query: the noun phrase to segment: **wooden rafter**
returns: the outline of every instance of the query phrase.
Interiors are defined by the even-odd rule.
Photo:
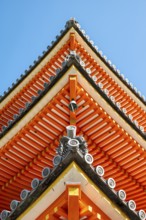
[[[68,41],[56,54],[34,77],[26,86],[15,95],[11,101],[6,104],[0,111],[0,128],[3,124],[7,126],[8,121],[13,119],[13,114],[19,114],[19,109],[25,107],[25,102],[31,102],[31,96],[38,96],[37,92],[39,89],[43,90],[45,82],[49,82],[49,77],[55,74],[55,69],[60,68],[61,64],[60,58],[63,61],[65,57],[69,52],[69,49],[74,50],[83,57],[82,58],[86,65],[86,68],[90,68],[92,70],[91,75],[97,77],[96,83],[103,83],[103,89],[108,89],[109,96],[114,96],[115,102],[119,102],[122,108],[126,108],[127,114],[131,114],[133,116],[133,120],[137,120],[138,124],[141,126],[146,127],[146,112],[127,94],[104,70],[86,51],[79,42],[75,39],[75,34],[71,33]]]
[[[78,129],[77,132],[82,134],[87,140],[89,151],[94,156],[94,166],[101,165],[105,168],[105,177],[107,178],[111,177],[115,178],[117,185],[117,189],[122,188],[126,190],[128,198],[135,199],[138,208],[142,208],[145,207],[145,199],[146,195],[144,190],[146,186],[145,177],[145,162],[144,158],[146,157],[145,151],[121,128],[116,123],[109,115],[105,114],[104,110],[93,100],[79,84],[77,84],[76,91],[76,100],[78,107],[76,114],[76,124]],[[41,171],[46,165],[52,167],[52,160],[59,143],[59,136],[65,133],[65,127],[70,124],[68,104],[69,106],[70,96],[69,84],[67,84],[61,92],[52,100],[48,104],[41,112],[37,114],[31,122],[25,127],[7,144],[1,150],[1,164],[0,171],[1,169],[0,182],[1,188],[0,195],[5,195],[8,193],[7,199],[3,199],[2,209],[6,203],[8,206],[13,196],[13,189],[17,187],[15,191],[16,198],[19,198],[20,191],[24,188],[30,188],[30,183],[32,179],[36,177],[41,178]],[[139,199],[136,194],[132,195],[131,190],[143,196]],[[60,118],[57,112],[61,112],[62,118]],[[67,101],[62,104],[62,100],[66,100]],[[64,111],[64,105],[66,105],[66,110]],[[56,108],[56,112],[51,110]],[[7,171],[7,175],[3,174]],[[68,116],[65,112],[68,111]],[[131,158],[129,161],[129,154]]]

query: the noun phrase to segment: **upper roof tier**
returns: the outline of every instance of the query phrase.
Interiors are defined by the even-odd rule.
[[[29,69],[25,70],[24,74],[21,74],[20,78],[16,79],[16,82],[12,83],[12,86],[7,89],[9,90],[5,91],[4,90],[4,94],[0,96],[0,101],[2,102],[19,84],[23,79],[29,75],[32,71],[48,54],[57,44],[64,35],[72,28],[74,28],[77,32],[83,39],[92,49],[106,64],[109,68],[111,68],[114,73],[128,86],[128,88],[132,90],[132,92],[136,94],[141,100],[143,102],[146,104],[146,100],[144,96],[140,94],[142,93],[141,92],[137,90],[137,88],[133,86],[133,84],[129,82],[130,81],[126,78],[125,78],[123,74],[120,74],[120,70],[116,68],[116,66],[109,60],[107,58],[103,53],[102,51],[98,49],[98,48],[90,38],[86,33],[85,30],[81,29],[81,27],[79,23],[73,18],[71,18],[71,19],[67,21],[65,27],[60,31],[60,35],[57,35],[55,40],[50,43],[52,44],[47,47],[47,50],[43,51],[42,55],[38,56],[38,59],[33,61],[35,62],[33,64],[29,66]]]
[[[55,76],[57,71],[62,68],[62,63],[66,58],[70,51],[75,51],[77,55],[81,57],[85,67],[90,74],[94,79],[94,81],[102,87],[102,90],[108,92],[108,97],[122,110],[139,129],[143,133],[145,133],[146,127],[146,103],[144,98],[137,93],[135,89],[132,88],[132,84],[128,83],[114,66],[105,58],[107,57],[101,55],[101,51],[98,51],[94,45],[93,47],[93,42],[89,40],[89,38],[80,27],[78,23],[74,20],[71,20],[66,23],[65,30],[61,31],[61,35],[56,37],[58,39],[53,42],[51,48],[50,46],[41,58],[37,61],[35,63],[17,82],[1,99],[0,110],[0,129],[2,133],[6,131],[10,124],[15,121],[16,115],[20,115],[22,109],[26,108],[27,104],[32,102],[32,96],[38,96],[39,90],[43,90],[45,83],[50,83],[50,76]]]

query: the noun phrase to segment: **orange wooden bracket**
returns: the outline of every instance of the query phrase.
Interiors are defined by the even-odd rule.
[[[70,36],[70,50],[75,50],[76,45],[75,34],[76,33],[71,33]]]
[[[68,203],[68,220],[79,220],[79,201],[81,198],[81,187],[79,183],[69,183],[66,188]]]
[[[75,75],[69,75],[69,79],[70,91],[70,101],[75,100],[76,100],[76,96],[77,84],[77,76]],[[75,112],[70,111],[70,124],[75,125],[76,123],[76,112],[74,111]]]
[[[60,217],[60,216],[66,219],[67,219],[67,216],[68,218],[66,211],[65,213],[65,209],[64,211],[61,207],[55,207],[54,210],[54,217]]]
[[[91,206],[85,206],[84,208],[80,210],[80,218],[82,218],[86,216],[89,217],[93,215],[93,211]]]

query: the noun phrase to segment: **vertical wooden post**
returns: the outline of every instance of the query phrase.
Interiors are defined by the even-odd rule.
[[[75,50],[76,44],[75,37],[75,33],[71,33],[70,36],[70,50]]]
[[[80,185],[78,182],[77,184],[75,183],[71,184],[67,184],[67,189],[68,205],[68,220],[79,220],[79,200],[81,197],[81,192]]]
[[[74,100],[75,101],[76,100],[76,96],[77,82],[77,76],[75,75],[70,75],[69,77],[70,91],[70,101]],[[74,112],[70,111],[70,124],[75,125],[76,123],[76,114],[74,110]]]

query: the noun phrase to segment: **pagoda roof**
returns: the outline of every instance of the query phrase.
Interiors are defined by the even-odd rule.
[[[66,25],[65,30],[61,31],[61,34],[48,50],[44,54],[26,73],[1,99],[0,132],[0,164],[0,196],[4,198],[0,205],[0,210],[8,209],[8,206],[13,198],[18,199],[21,190],[25,188],[30,189],[29,183],[34,177],[41,178],[40,172],[46,165],[53,169],[53,159],[58,143],[59,138],[64,135],[66,126],[70,124],[76,124],[78,133],[84,136],[88,144],[90,153],[94,158],[93,166],[102,165],[105,170],[105,180],[112,176],[115,180],[117,184],[116,191],[122,188],[127,192],[128,200],[133,199],[136,201],[138,210],[142,209],[146,210],[146,206],[145,202],[146,194],[145,190],[146,186],[145,178],[146,174],[146,141],[146,122],[145,101],[131,86],[115,68],[101,54],[80,28],[78,23],[74,20],[69,20]],[[71,100],[75,100],[78,108],[73,114],[69,107]],[[133,215],[137,218],[137,212]]]
[[[25,70],[24,74],[21,74],[20,78],[16,79],[16,82],[12,83],[12,86],[8,88],[8,90],[3,93],[5,94],[0,97],[0,99],[1,102],[22,82],[39,64],[56,46],[61,39],[65,36],[67,32],[73,28],[83,39],[87,44],[94,52],[112,71],[135,95],[145,104],[146,104],[146,100],[144,96],[138,91],[136,87],[134,87],[132,83],[129,82],[127,78],[125,78],[123,74],[120,74],[120,70],[118,70],[114,64],[112,64],[110,60],[108,60],[101,50],[99,52],[98,48],[90,38],[86,33],[85,30],[81,29],[81,27],[79,23],[73,18],[71,18],[71,19],[67,21],[65,27],[60,31],[60,35],[57,35],[55,40],[50,43],[52,44],[47,47],[47,50],[43,51],[42,55],[38,56],[38,60],[34,60],[34,64],[29,66],[29,69]]]
[[[145,204],[145,192],[142,191],[145,186],[145,164],[144,160],[145,156],[145,152],[143,149],[145,146],[145,140],[144,138],[135,127],[134,124],[130,123],[116,105],[114,105],[102,90],[95,83],[72,54],[71,57],[63,68],[48,86],[46,89],[41,91],[39,96],[35,101],[35,105],[31,110],[31,105],[22,114],[20,122],[16,121],[9,132],[5,134],[1,140],[1,144],[5,146],[1,148],[1,169],[2,193],[8,194],[6,204],[12,199],[14,195],[18,198],[20,190],[22,190],[22,187],[27,187],[30,179],[36,176],[40,177],[39,169],[47,164],[52,168],[52,159],[55,154],[55,149],[58,144],[56,138],[63,135],[66,126],[70,123],[68,106],[69,102],[69,90],[68,79],[73,76],[78,78],[79,83],[77,92],[78,96],[77,103],[79,107],[77,115],[76,123],[79,130],[78,132],[84,135],[89,145],[90,152],[95,157],[95,165],[102,163],[106,167],[105,170],[109,170],[107,177],[113,173],[113,176],[117,182],[118,190],[121,185],[123,186],[130,198],[136,196],[135,200],[139,200],[136,195],[131,194],[131,190],[132,188],[143,195],[138,203],[141,208],[144,208],[143,201]],[[123,118],[122,127],[128,128],[128,124],[131,129],[126,130],[130,131],[132,136],[138,138],[137,141],[141,142],[142,146],[141,146],[125,131],[116,122],[120,123],[121,117]],[[15,183],[17,186],[17,192],[12,191]],[[89,89],[88,93],[84,90],[82,86]],[[3,171],[7,171],[7,175],[5,179]],[[109,114],[113,113],[112,117],[116,117],[114,121]],[[95,100],[88,95],[91,93]],[[123,176],[123,181],[119,176],[119,174]],[[32,120],[28,114],[33,115]],[[58,119],[58,111],[61,117]],[[48,105],[52,106],[50,111]],[[109,111],[108,115],[104,110]],[[58,97],[62,97],[59,102]],[[94,102],[96,101],[100,103],[100,105]],[[111,109],[106,109],[109,105]],[[129,155],[131,155],[131,160],[129,160]],[[100,107],[103,103],[105,106]],[[56,108],[55,112],[51,111]],[[88,86],[84,85],[88,82]],[[42,102],[45,107],[43,109]],[[35,117],[33,112],[31,111],[35,111]],[[56,99],[57,104],[54,103]],[[88,111],[90,115],[87,114]],[[125,183],[125,178],[127,179]]]
[[[19,109],[21,110],[18,116],[17,114],[16,117],[8,123],[8,126],[5,126],[0,134],[0,138],[2,138],[15,124],[16,123],[23,118],[24,115],[27,114],[28,111],[35,106],[35,104],[39,102],[42,97],[49,92],[49,91],[72,66],[74,66],[86,79],[97,92],[111,105],[114,110],[116,110],[123,119],[135,130],[139,133],[144,140],[146,139],[146,132],[145,132],[142,130],[140,128],[137,123],[130,118],[130,115],[127,115],[127,114],[115,101],[113,102],[111,98],[110,98],[108,94],[106,94],[106,90],[102,89],[101,85],[100,84],[96,84],[94,80],[88,73],[84,67],[82,66],[80,62],[77,58],[78,58],[75,53],[75,55],[71,55],[69,59],[65,61],[65,63],[62,69],[57,69],[59,70],[56,76],[53,76],[53,79],[51,79],[50,83],[45,83],[45,85],[43,89],[42,90],[38,90],[38,96],[34,97],[32,97],[32,99],[30,103],[26,103],[25,108]],[[143,145],[145,149],[146,146],[144,145]]]
[[[27,191],[26,189],[21,192],[26,191],[26,195],[24,197],[20,202],[16,204],[15,209],[12,209],[9,214],[4,220],[23,219],[33,218],[42,219],[38,217],[43,211],[47,207],[43,207],[48,204],[49,206],[54,202],[56,197],[55,192],[61,194],[64,190],[66,184],[77,184],[81,183],[81,187],[84,192],[94,203],[99,205],[98,206],[104,213],[104,215],[107,215],[106,219],[110,219],[115,220],[118,218],[120,220],[126,219],[128,218],[134,220],[145,219],[140,217],[142,213],[143,217],[145,214],[143,210],[135,211],[135,208],[133,208],[134,200],[126,201],[119,196],[120,189],[118,192],[114,190],[114,186],[112,186],[113,182],[115,184],[113,179],[109,178],[108,180],[104,179],[104,171],[102,176],[92,164],[92,156],[89,154],[82,155],[84,154],[79,149],[75,148],[71,148],[62,158],[58,155],[54,157],[54,166],[42,180],[34,179],[35,183],[35,187],[31,191]],[[46,190],[48,194],[47,197],[51,196],[51,202],[48,198],[46,205],[41,206],[42,208],[38,212],[34,212],[33,207],[36,209],[37,203],[41,202],[41,198],[43,201],[43,194]],[[54,191],[52,196],[52,187]],[[104,194],[99,193],[100,190]],[[105,207],[109,207],[106,210]],[[49,166],[47,169],[50,170]],[[76,140],[75,138],[71,140]],[[63,177],[61,181],[61,176]],[[39,201],[36,200],[39,198]]]
[[[132,114],[127,113],[129,117],[144,134],[145,128],[146,115],[145,108],[145,101],[136,93],[134,89],[132,91],[131,88],[131,84],[124,80],[122,75],[118,74],[118,71],[115,71],[115,68],[106,61],[105,57],[101,56],[101,54],[93,45],[88,39],[84,32],[80,30],[78,22],[71,20],[67,22],[64,32],[62,30],[61,34],[53,44],[37,63],[15,84],[14,88],[10,89],[8,93],[2,98],[0,106],[0,129],[2,129],[1,133],[7,129],[16,116],[14,114],[19,115],[22,109],[26,107],[27,103],[32,101],[30,95],[38,96],[39,88],[41,91],[44,87],[43,83],[45,82],[49,83],[47,78],[49,74],[45,71],[47,70],[53,77],[55,73],[53,72],[58,66],[60,62],[60,57],[63,61],[65,58],[59,56],[59,55],[68,53],[69,49],[73,49],[71,45],[73,43],[70,41],[75,41],[76,39],[72,40],[72,35],[70,38],[69,35],[75,32],[77,40],[82,42],[84,47],[88,46],[85,52],[82,47],[76,42],[77,46],[73,47],[80,47],[77,52],[81,55],[85,57],[86,60],[90,58],[91,65],[87,64],[90,68],[95,70],[93,72],[102,70],[101,78],[103,82],[107,79],[109,86],[102,86],[107,90],[109,90],[105,87],[113,87],[118,93],[118,97],[121,96],[121,100],[126,100],[130,105],[125,104],[127,107],[122,109],[127,112],[127,108]],[[90,52],[92,57],[95,59],[95,56],[99,58],[98,60],[99,64],[93,68],[93,65],[96,65],[95,60],[91,59],[88,54]],[[110,77],[101,69],[105,68],[109,75],[112,74]],[[60,48],[59,44],[62,39],[63,48]],[[53,57],[48,64],[45,64],[52,55]],[[113,95],[110,94],[111,99],[115,99]],[[32,79],[28,77],[30,75],[34,77]],[[122,88],[120,89],[119,85],[117,86],[118,82]],[[131,90],[132,92],[127,96],[130,90]],[[119,104],[121,102],[113,100]],[[91,74],[93,77],[94,75],[92,72]],[[27,83],[29,79],[30,83]],[[115,81],[113,86],[113,80]],[[124,84],[122,86],[121,82]],[[118,78],[120,81],[117,81]],[[113,91],[109,93],[113,93]],[[139,97],[141,100],[140,102]]]

